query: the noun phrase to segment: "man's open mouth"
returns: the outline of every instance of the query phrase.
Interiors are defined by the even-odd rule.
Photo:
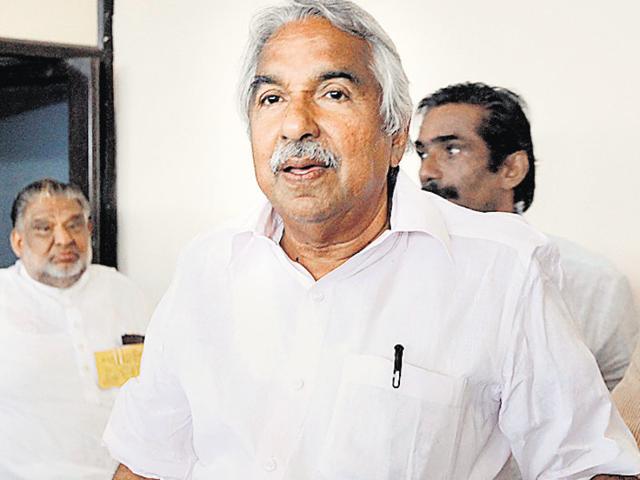
[[[299,175],[303,175],[310,172],[314,170],[323,169],[328,168],[323,166],[317,165],[307,165],[309,166],[299,167],[287,167],[283,170],[284,172]]]
[[[324,170],[328,168],[324,163],[315,161],[303,160],[293,160],[285,163],[281,171],[290,174],[303,176],[313,172],[318,171]]]

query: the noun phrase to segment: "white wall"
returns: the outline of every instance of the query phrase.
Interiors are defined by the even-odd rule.
[[[36,41],[82,46],[96,47],[98,43],[98,0],[0,0],[0,38]]]
[[[359,3],[375,15],[396,42],[411,82],[413,101],[442,86],[459,81],[482,81],[514,89],[528,100],[539,169],[536,199],[527,218],[541,229],[576,241],[611,258],[630,278],[636,294],[640,294],[640,204],[633,199],[640,186],[640,150],[635,146],[640,126],[640,67],[637,59],[640,31],[634,24],[640,13],[640,4],[636,0],[559,2],[552,0],[525,3],[500,0],[445,2],[430,0],[363,0]],[[246,211],[259,197],[252,175],[250,148],[235,104],[237,75],[250,16],[267,1],[219,2],[192,0],[188,3],[165,0],[118,2],[114,27],[118,150],[119,246],[121,265],[156,301],[168,284],[178,251],[196,233]],[[416,179],[418,162],[412,155],[403,161],[405,169]]]

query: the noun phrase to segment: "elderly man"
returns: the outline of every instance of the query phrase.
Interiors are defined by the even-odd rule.
[[[13,205],[11,245],[19,260],[12,266],[0,271],[0,478],[32,480],[48,479],[83,480],[108,478],[116,467],[100,440],[115,397],[115,389],[99,389],[94,353],[120,345],[122,333],[144,333],[149,311],[140,291],[126,278],[111,268],[91,264],[89,205],[81,191],[70,185],[46,179],[28,185],[18,195]]]
[[[529,123],[523,110],[521,97],[508,90],[479,83],[465,83],[446,87],[423,99],[417,108],[422,120],[419,136],[415,142],[416,150],[421,159],[420,178],[424,190],[435,193],[460,205],[480,211],[524,212],[532,204],[535,187],[535,161]],[[552,241],[558,246],[563,270],[562,296],[579,328],[586,344],[594,355],[606,384],[610,390],[621,380],[628,365],[640,324],[628,280],[605,259],[565,239],[552,237]]]
[[[256,179],[269,201],[244,227],[202,235],[181,256],[174,280],[151,321],[140,377],[126,385],[119,395],[104,438],[113,456],[123,463],[114,478],[213,479],[493,479],[514,448],[529,478],[589,478],[605,471],[631,475],[640,471],[640,457],[629,432],[611,408],[608,393],[587,350],[575,338],[552,281],[539,272],[551,270],[553,259],[542,238],[522,222],[498,215],[489,226],[476,215],[417,189],[397,168],[404,151],[411,112],[407,83],[395,46],[373,18],[354,4],[341,0],[299,0],[264,11],[255,22],[243,79]],[[501,228],[513,229],[515,238],[506,239],[494,233]]]

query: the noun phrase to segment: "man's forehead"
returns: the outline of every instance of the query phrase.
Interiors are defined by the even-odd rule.
[[[353,71],[350,71],[348,67],[337,68],[330,70],[323,70],[319,68],[316,74],[307,76],[305,80],[313,82],[319,83],[335,79],[344,79],[356,85],[359,85],[363,83],[361,76]],[[256,89],[261,85],[284,85],[288,83],[288,79],[277,75],[262,75],[258,74],[254,78],[251,85],[252,89]]]
[[[32,219],[41,218],[49,218],[63,215],[69,217],[84,213],[82,207],[77,199],[59,195],[52,195],[44,193],[34,198],[27,206],[25,213],[26,216]]]
[[[484,107],[477,105],[455,103],[457,104],[447,104],[431,108],[423,118],[419,135],[419,141],[425,143],[443,139],[445,137],[453,137],[462,138],[477,135],[479,127],[486,115],[486,111]]]
[[[295,62],[307,70],[314,70],[318,76],[325,70],[351,70],[369,66],[370,50],[369,44],[365,40],[343,31],[334,26],[324,18],[316,17],[311,17],[302,20],[298,20],[287,23],[278,29],[265,44],[260,56],[257,69],[257,75],[273,75],[272,70],[282,64]]]

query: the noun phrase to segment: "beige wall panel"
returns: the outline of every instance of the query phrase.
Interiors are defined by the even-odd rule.
[[[24,40],[94,47],[98,46],[98,0],[0,0],[0,38]]]

